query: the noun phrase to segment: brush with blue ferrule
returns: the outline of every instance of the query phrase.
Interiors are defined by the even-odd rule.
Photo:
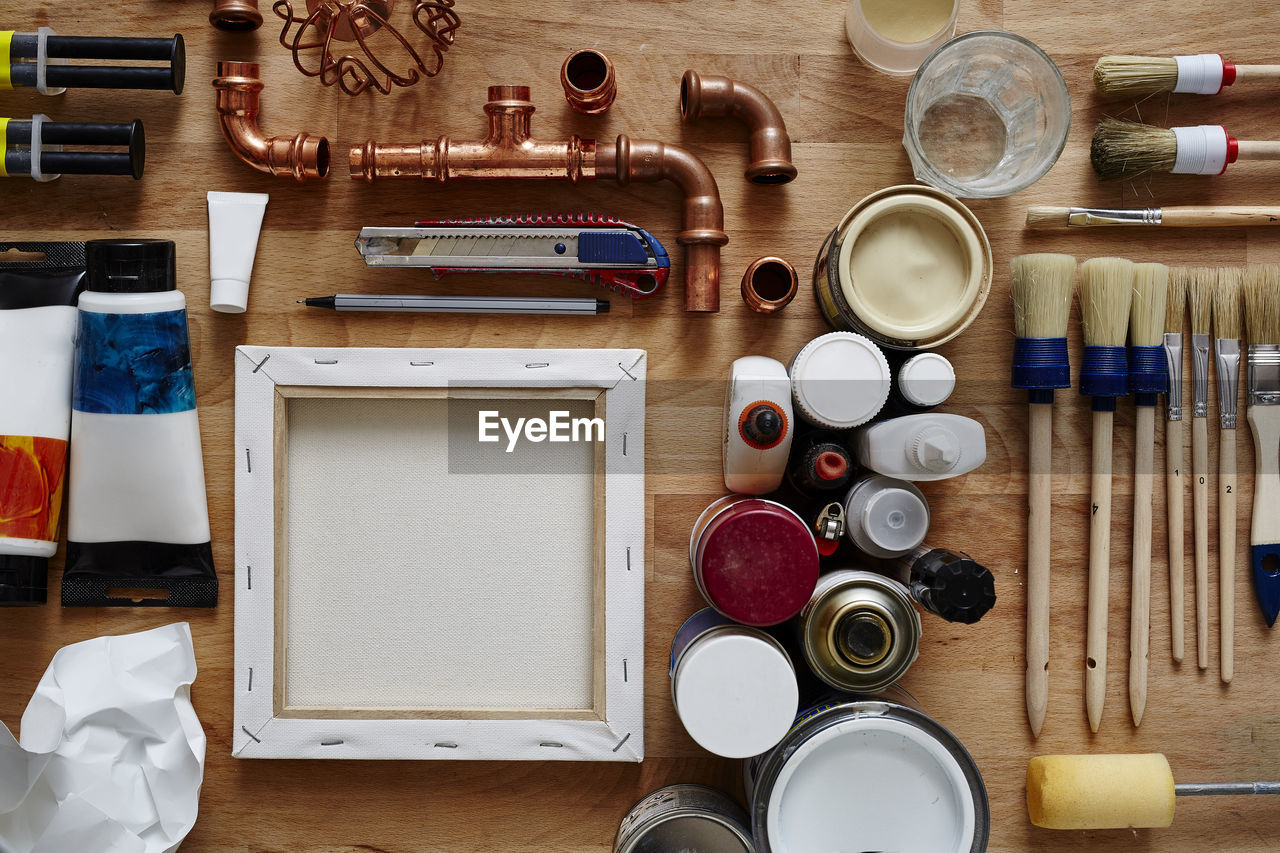
[[[1110,569],[1110,533],[1113,426],[1116,399],[1128,394],[1128,370],[1125,343],[1133,294],[1134,274],[1132,262],[1118,258],[1096,258],[1081,264],[1081,287],[1082,325],[1085,346],[1079,393],[1092,397],[1093,419],[1090,524],[1089,581],[1086,652],[1086,706],[1091,730],[1097,732],[1101,720],[1106,688],[1108,593]]]
[[[1046,715],[1048,691],[1051,530],[1052,405],[1055,389],[1070,387],[1070,369],[1066,338],[1076,264],[1075,257],[1059,254],[1030,254],[1012,258],[1011,294],[1013,303],[1015,339],[1011,386],[1028,391],[1029,461],[1027,559],[1027,609],[1025,689],[1028,718],[1033,735],[1038,737]]]
[[[1248,353],[1248,419],[1255,445],[1255,478],[1252,517],[1250,558],[1254,589],[1268,626],[1273,626],[1280,611],[1280,265],[1260,265],[1247,267],[1244,277],[1244,296]]]

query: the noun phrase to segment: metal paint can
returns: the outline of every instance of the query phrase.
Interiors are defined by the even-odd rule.
[[[874,696],[835,696],[804,711],[786,737],[772,751],[744,762],[744,780],[757,853],[813,853],[817,851],[927,851],[931,853],[983,853],[988,847],[990,816],[987,794],[979,768],[957,738],[923,711],[911,695],[896,685]]]
[[[972,212],[953,196],[928,186],[903,185],[885,188],[860,200],[828,236],[815,261],[813,283],[818,308],[832,329],[858,332],[887,347],[908,350],[933,348],[953,339],[976,319],[987,299],[992,279],[993,264],[991,246],[980,222]],[[903,249],[883,240],[889,229],[904,229],[918,241],[913,254],[894,258],[901,271],[891,278],[913,297],[892,317],[877,308],[877,295],[892,289],[887,281],[864,282],[855,277],[855,247],[870,254],[903,253]],[[925,270],[947,267],[946,286],[936,293],[923,289]]]
[[[896,581],[873,572],[843,568],[822,576],[810,600],[800,612],[798,626],[800,642],[806,661],[816,676],[837,690],[859,693],[873,693],[885,688],[903,676],[918,656],[922,629],[920,617],[906,588]]]
[[[706,786],[686,783],[667,786],[651,793],[634,806],[623,819],[613,845],[613,853],[739,853],[755,853],[747,814],[724,792]]]
[[[695,581],[706,602],[722,615],[745,625],[760,627],[778,624],[796,615],[810,597],[818,576],[818,551],[813,532],[797,513],[775,501],[743,496],[729,496],[713,502],[699,517],[691,532],[689,553]]]
[[[676,633],[671,647],[669,676],[671,680],[673,705],[688,734],[703,748],[725,758],[747,758],[772,748],[786,733],[794,719],[799,700],[795,668],[783,646],[766,632],[734,623],[709,607],[690,616]]]

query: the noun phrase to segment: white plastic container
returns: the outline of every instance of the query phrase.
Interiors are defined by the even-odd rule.
[[[251,276],[262,222],[269,195],[265,193],[238,193],[209,191],[207,195],[209,227],[210,287],[210,306],[213,310],[225,313],[242,313],[246,311]]]
[[[799,351],[792,361],[790,369],[793,398],[799,415],[816,426],[832,429],[847,429],[866,423],[880,411],[888,399],[891,387],[891,372],[885,356],[876,344],[862,335],[851,332],[831,332],[812,340]]]
[[[932,51],[955,33],[960,0],[850,0],[846,15],[846,34],[856,54],[869,66],[885,73],[896,75],[911,75]]]
[[[782,646],[765,632],[737,624],[707,607],[690,617],[677,632],[672,645],[670,663],[673,702],[678,716],[688,733],[702,748],[725,758],[744,758],[762,753],[775,745],[789,730],[798,706],[798,689],[794,667]]]
[[[786,367],[775,359],[759,356],[746,356],[733,361],[725,402],[722,459],[725,486],[738,494],[757,495],[772,492],[780,486],[785,472],[794,432],[794,417],[791,402],[791,381]]]
[[[896,379],[896,389],[903,402],[911,406],[928,409],[938,406],[947,400],[954,391],[956,380],[954,369],[950,361],[939,353],[925,352],[911,357],[899,368]]]
[[[911,552],[922,543],[927,535],[930,521],[929,507],[924,495],[910,482],[870,473],[854,483],[845,500],[846,535],[857,548],[867,555],[882,559],[891,559]]]
[[[924,413],[891,419],[860,429],[855,435],[854,450],[858,463],[868,469],[887,476],[910,481],[936,481],[962,475],[980,467],[986,459],[985,430],[978,421],[960,415],[936,413]]]

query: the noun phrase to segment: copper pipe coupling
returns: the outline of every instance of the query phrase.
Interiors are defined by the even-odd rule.
[[[595,115],[605,112],[614,102],[617,92],[617,84],[613,65],[606,55],[594,49],[580,49],[570,54],[562,65],[560,77],[567,101],[573,110],[581,114]]]
[[[796,177],[798,171],[791,161],[791,142],[780,112],[771,100],[756,88],[723,76],[703,75],[689,69],[682,77],[680,99],[681,112],[685,122],[704,117],[726,116],[735,118],[747,125],[749,130],[750,162],[745,173],[747,180],[759,184],[786,184]]]
[[[263,19],[256,0],[215,0],[208,20],[213,26],[221,30],[233,32],[240,32],[256,30],[262,25]]]
[[[792,301],[798,292],[798,276],[793,266],[782,258],[769,256],[756,259],[746,268],[741,281],[741,291],[744,302],[752,311],[766,315],[778,312]]]

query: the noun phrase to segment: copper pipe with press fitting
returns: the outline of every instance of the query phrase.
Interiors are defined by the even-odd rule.
[[[252,62],[220,61],[217,67],[218,75],[212,83],[217,93],[217,111],[223,136],[237,157],[260,171],[276,176],[291,176],[300,181],[327,176],[329,165],[329,145],[326,138],[302,132],[292,137],[266,137],[258,124],[259,96],[264,84],[258,79],[259,65]]]
[[[759,184],[783,184],[795,179],[797,171],[791,160],[791,143],[781,114],[772,101],[755,87],[718,75],[703,75],[688,69],[681,80],[681,115],[686,122],[705,117],[726,116],[736,118],[749,128],[750,162],[744,176],[750,181]]]

